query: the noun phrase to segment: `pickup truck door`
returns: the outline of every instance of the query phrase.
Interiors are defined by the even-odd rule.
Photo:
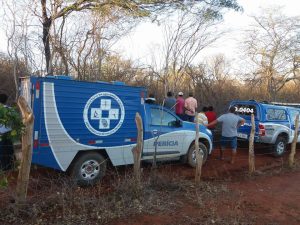
[[[143,158],[152,158],[156,147],[157,157],[158,158],[175,157],[180,155],[182,151],[183,143],[185,139],[185,135],[182,129],[182,121],[176,116],[172,113],[158,106],[150,106],[147,110],[147,115],[145,135],[146,138],[144,143]]]

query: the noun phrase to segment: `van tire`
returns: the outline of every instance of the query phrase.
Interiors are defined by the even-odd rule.
[[[283,155],[285,153],[287,146],[287,141],[285,137],[280,136],[278,137],[277,138],[273,148],[273,154],[275,157],[279,157]]]
[[[192,167],[196,167],[197,163],[196,165],[195,144],[194,142],[190,147],[188,153],[187,158],[188,164]],[[203,165],[206,161],[208,156],[208,152],[207,148],[203,143],[199,143],[199,150],[202,150],[199,152],[202,152],[203,162],[202,161]]]
[[[91,186],[96,184],[105,174],[107,166],[107,160],[100,154],[96,152],[85,152],[78,157],[74,163],[70,171],[71,175],[72,179],[73,178],[77,185],[84,187],[85,186]]]

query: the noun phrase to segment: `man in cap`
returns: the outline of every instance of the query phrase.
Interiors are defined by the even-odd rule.
[[[178,96],[176,100],[176,112],[177,116],[181,118],[183,121],[184,119],[184,107],[185,101],[183,97],[183,92],[179,92],[178,95]]]

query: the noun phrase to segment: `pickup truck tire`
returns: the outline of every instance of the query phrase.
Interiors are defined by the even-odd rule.
[[[86,152],[79,156],[74,163],[72,167],[70,172],[72,177],[77,184],[77,185],[82,186],[91,186],[97,183],[105,174],[107,166],[107,162],[105,158],[100,154],[96,152]]]
[[[190,146],[187,157],[188,163],[191,167],[196,167],[196,160],[195,143],[194,143]],[[206,161],[208,156],[208,152],[207,148],[203,143],[199,143],[199,148],[201,154],[202,152],[203,161],[203,165]]]
[[[285,138],[281,136],[278,136],[273,148],[273,154],[275,157],[279,157],[283,155],[286,150],[287,145],[287,141],[286,138]]]

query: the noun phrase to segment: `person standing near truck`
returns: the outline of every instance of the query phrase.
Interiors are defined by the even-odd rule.
[[[199,113],[198,113],[197,117],[196,116],[195,121],[196,123],[196,118],[198,117],[198,122],[201,124],[208,124],[208,120],[206,114],[205,116],[205,112],[207,112],[207,110],[208,110],[206,106],[205,106],[201,109],[203,110]]]
[[[213,106],[209,106],[207,112],[206,110],[205,114],[208,120],[208,123],[210,123],[217,119],[216,112],[215,114]],[[215,130],[216,125],[211,125],[213,126],[209,126],[208,128],[213,131],[214,130]]]
[[[185,105],[184,106],[186,110],[185,112],[186,116],[186,120],[190,122],[194,122],[195,114],[196,114],[196,110],[198,106],[197,105],[197,100],[193,97],[193,93],[191,92],[190,91],[189,96],[185,101]]]
[[[175,112],[176,99],[173,97],[173,94],[170,90],[167,94],[167,97],[164,102],[164,107],[165,107]]]
[[[234,107],[230,107],[228,113],[222,115],[212,122],[206,125],[208,127],[215,125],[219,122],[223,123],[222,124],[221,148],[220,151],[220,159],[223,160],[223,152],[228,145],[230,145],[232,152],[230,164],[234,164],[236,156],[237,150],[237,131],[238,127],[244,124],[245,120],[241,117],[235,114],[235,109]]]
[[[183,97],[183,92],[179,92],[178,95],[177,99],[176,100],[176,115],[183,120],[184,120],[184,107],[185,101]]]

